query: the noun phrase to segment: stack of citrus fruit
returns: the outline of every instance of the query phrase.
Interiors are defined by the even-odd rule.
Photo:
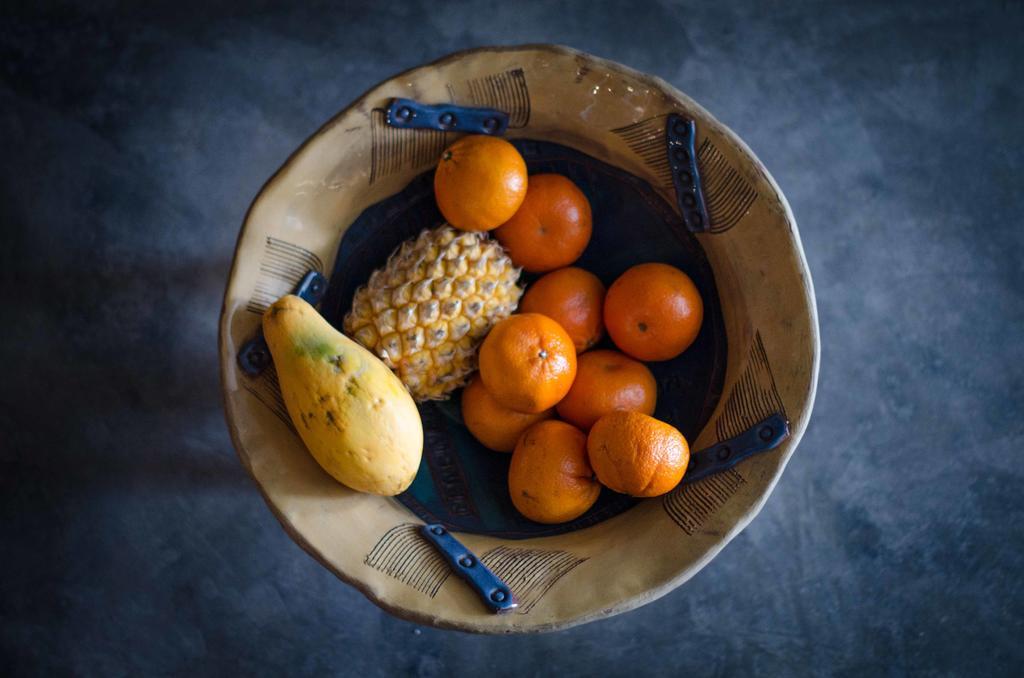
[[[507,482],[512,502],[525,517],[546,524],[577,519],[596,502],[602,486],[637,497],[657,496],[674,488],[682,478],[689,461],[688,443],[677,429],[653,417],[658,393],[654,377],[642,361],[664,361],[678,356],[695,341],[703,321],[703,303],[693,281],[681,270],[663,263],[641,263],[627,270],[607,288],[594,274],[571,265],[584,253],[592,234],[592,213],[588,199],[569,178],[555,174],[527,175],[525,162],[512,144],[494,137],[469,135],[445,150],[435,175],[435,195],[447,222],[463,230],[492,231],[515,265],[542,276],[529,285],[516,313],[494,325],[479,349],[479,373],[462,393],[462,417],[468,429],[487,448],[512,454]],[[606,333],[617,349],[592,350]]]

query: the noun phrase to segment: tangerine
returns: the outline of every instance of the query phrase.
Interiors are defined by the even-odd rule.
[[[486,231],[496,228],[511,218],[521,206],[527,193],[528,178],[525,162],[516,148],[504,139],[483,135],[470,135],[461,138],[445,149],[438,164],[434,179],[435,198],[443,217],[455,228],[468,231]]]
[[[544,275],[529,286],[519,305],[520,312],[534,312],[543,314],[557,321],[569,333],[578,354],[584,352],[599,341],[604,332],[602,310],[605,293],[604,284],[593,274],[578,267],[568,267],[553,271]]]
[[[601,490],[588,461],[586,446],[587,438],[583,432],[567,423],[555,420],[546,420],[533,425],[523,433],[512,455],[508,477],[508,484],[511,500],[518,511],[531,520],[547,524],[561,523],[575,519],[584,513],[596,502]]]
[[[585,430],[590,429],[596,421],[604,415],[614,411],[635,411],[649,415],[653,414],[656,406],[657,388],[654,376],[644,364],[614,350],[596,350],[579,356],[576,377],[568,394],[557,406],[557,412],[565,420]]]
[[[544,272],[567,266],[580,257],[589,242],[592,232],[592,217],[590,204],[583,192],[567,177],[556,174],[538,174],[530,177],[526,196],[518,210],[495,231],[495,235],[508,252],[513,262],[530,272]]]
[[[549,409],[535,414],[527,414],[508,409],[497,403],[484,386],[480,376],[476,375],[464,389],[461,398],[461,410],[464,423],[474,437],[487,448],[501,452],[512,452],[521,434],[528,428],[539,421],[553,417],[553,410]]]
[[[606,294],[603,312],[604,324],[610,336],[618,348],[634,358],[645,361],[664,361],[676,357],[692,344],[700,331],[703,318],[703,302],[697,289],[691,278],[678,268],[662,263],[646,263],[631,267],[613,283]]]
[[[614,491],[638,497],[651,497],[663,494],[674,488],[681,481],[688,465],[690,456],[687,441],[675,427],[640,412],[615,411],[602,417],[591,428],[587,441],[588,458],[600,482]]]
[[[569,390],[575,377],[577,365],[575,348],[568,333],[553,319],[537,313],[513,314],[496,324],[484,339],[479,351],[479,371],[484,385],[497,402],[507,408],[524,413],[539,413],[552,407],[560,401]]]

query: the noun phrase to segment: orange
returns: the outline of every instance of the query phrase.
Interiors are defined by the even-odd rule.
[[[525,162],[515,147],[504,139],[482,135],[470,135],[460,139],[448,147],[443,153],[435,173],[434,184],[435,197],[439,208],[445,219],[456,228],[469,231],[484,231],[494,229],[512,217],[522,204],[526,195],[528,179]]]
[[[529,286],[519,305],[520,312],[534,312],[543,314],[557,321],[570,334],[578,354],[586,351],[600,339],[604,331],[602,312],[605,289],[600,280],[593,274],[577,267],[567,267],[546,274]]]
[[[569,265],[581,256],[592,235],[592,216],[589,201],[579,188],[568,178],[555,174],[538,174],[530,177],[525,200],[512,217],[495,231],[495,235],[508,252],[513,262],[531,272],[546,272]]]
[[[558,414],[567,421],[585,430],[589,429],[602,416],[614,411],[635,411],[650,415],[655,411],[657,387],[654,376],[646,366],[617,351],[609,350],[597,350],[579,356],[576,377],[568,394],[557,406]]]
[[[533,424],[553,416],[553,410],[549,409],[535,414],[527,414],[514,411],[499,405],[488,392],[478,374],[463,390],[461,398],[461,410],[464,423],[474,437],[486,447],[499,452],[512,452],[521,434]]]
[[[618,411],[602,416],[590,430],[587,442],[588,458],[600,482],[614,491],[638,497],[651,497],[663,494],[674,488],[681,480],[689,462],[689,447],[683,435],[672,426],[643,413]]]
[[[511,500],[518,511],[529,519],[546,524],[560,523],[572,520],[583,514],[596,502],[601,490],[600,484],[596,481],[587,457],[585,433],[570,425],[554,419],[535,424],[523,433],[513,453],[509,469],[508,483]]]
[[[567,394],[575,377],[577,366],[575,349],[567,332],[555,321],[540,313],[513,314],[496,324],[484,339],[479,351],[479,364],[480,376],[489,393],[504,407],[525,413],[539,413],[554,406]]]
[[[688,348],[698,336],[703,318],[703,304],[699,292],[690,277],[676,267],[660,263],[646,263],[631,267],[611,285],[606,296],[603,313],[606,329],[617,347],[634,358],[645,361],[660,361],[672,359]]]

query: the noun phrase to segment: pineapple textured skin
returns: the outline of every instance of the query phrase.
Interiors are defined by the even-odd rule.
[[[446,399],[452,391],[464,384],[475,369],[479,344],[492,326],[515,311],[523,290],[516,284],[521,270],[516,268],[498,242],[481,232],[460,232],[447,225],[426,230],[398,247],[384,266],[373,273],[367,283],[356,291],[350,311],[342,321],[345,333],[379,357],[394,370],[417,401]]]

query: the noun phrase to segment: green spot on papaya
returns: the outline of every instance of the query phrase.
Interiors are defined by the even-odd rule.
[[[307,356],[316,360],[329,360],[335,357],[338,353],[337,343],[326,341],[322,337],[306,335],[296,335],[293,340],[293,348],[296,355],[301,356]]]

